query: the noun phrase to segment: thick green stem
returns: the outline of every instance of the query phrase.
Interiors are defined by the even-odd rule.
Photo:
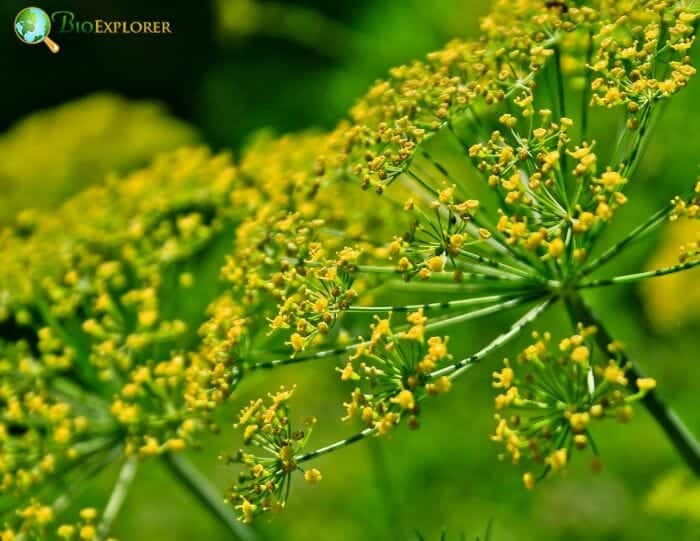
[[[640,400],[665,433],[671,442],[688,466],[696,475],[700,476],[700,445],[678,416],[662,402],[656,391],[650,391]],[[575,293],[564,298],[573,325],[582,323],[587,326],[593,325],[598,329],[595,338],[599,348],[605,353],[609,345],[613,340],[607,330],[579,295]],[[627,374],[630,384],[634,389],[637,379],[644,377],[643,372],[622,352],[622,364],[629,366]]]
[[[259,539],[258,535],[249,528],[239,522],[235,517],[231,508],[224,503],[223,498],[204,476],[182,456],[170,453],[163,455],[163,462],[176,479],[180,481],[220,523],[232,533],[231,540],[246,541],[255,541]]]

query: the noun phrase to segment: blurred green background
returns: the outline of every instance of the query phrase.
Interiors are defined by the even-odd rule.
[[[195,141],[237,152],[258,128],[280,133],[312,127],[331,128],[358,96],[390,67],[423,55],[453,37],[478,36],[478,18],[490,9],[487,1],[351,0],[260,1],[252,0],[118,2],[45,0],[41,8],[74,10],[81,18],[170,19],[176,32],[168,37],[52,36],[64,49],[55,57],[42,47],[29,47],[17,41],[9,23],[25,2],[4,0],[0,12],[7,29],[0,34],[0,67],[4,78],[0,123],[0,224],[27,206],[51,207],[82,187],[147,163],[155,153]],[[385,439],[359,444],[317,461],[325,479],[316,488],[297,482],[286,512],[270,521],[264,519],[256,526],[269,540],[406,540],[419,529],[427,539],[438,539],[444,526],[456,540],[462,531],[475,538],[493,518],[495,540],[700,540],[700,485],[684,473],[680,460],[651,419],[640,408],[631,426],[601,426],[598,439],[605,466],[601,474],[591,475],[584,460],[530,494],[523,489],[519,471],[499,461],[488,437],[493,428],[490,374],[498,359],[492,358],[426,411],[418,434],[401,429]],[[696,434],[700,434],[699,373],[700,271],[694,271],[681,286],[668,277],[643,290],[633,287],[605,290],[588,296],[640,364],[659,381],[659,389]],[[628,230],[692,181],[697,174],[700,103],[700,81],[696,80],[672,101],[659,122],[629,197],[634,199],[615,222],[620,231]],[[222,435],[210,438],[192,458],[223,489],[237,472],[216,461],[220,450],[236,450],[238,443],[230,428],[237,406],[284,383],[298,382],[297,414],[320,417],[312,442],[320,446],[354,431],[339,422],[346,391],[332,370],[302,365],[256,376],[244,386],[228,411],[221,412]],[[144,465],[113,532],[121,541],[224,540],[229,538],[192,497],[172,482],[156,461]],[[630,272],[669,252],[662,243],[679,242],[683,232],[668,231],[628,252],[607,271]],[[459,346],[466,350],[482,344],[512,319],[514,314],[465,328]],[[83,496],[84,503],[103,497],[116,472],[106,472]],[[564,313],[551,313],[539,327],[567,333]],[[606,115],[599,115],[599,133],[605,133]],[[29,163],[41,163],[41,176]],[[680,303],[679,296],[698,299]]]

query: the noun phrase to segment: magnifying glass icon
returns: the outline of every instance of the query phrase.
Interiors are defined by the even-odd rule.
[[[30,45],[35,45],[43,42],[53,54],[60,52],[60,46],[49,37],[51,29],[51,20],[49,16],[43,9],[36,7],[26,7],[19,12],[15,18],[14,27],[17,37],[23,42]]]

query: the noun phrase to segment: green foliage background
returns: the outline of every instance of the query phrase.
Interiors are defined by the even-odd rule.
[[[605,465],[602,473],[592,476],[583,463],[575,464],[567,475],[551,480],[532,493],[525,492],[517,470],[499,462],[488,437],[493,428],[490,374],[498,359],[492,358],[426,411],[419,433],[399,430],[386,439],[369,441],[319,459],[324,478],[317,488],[298,483],[286,511],[271,521],[263,520],[256,527],[269,540],[411,540],[417,528],[429,539],[438,539],[443,526],[456,537],[462,530],[474,537],[494,518],[494,540],[700,540],[700,491],[691,483],[659,495],[658,482],[684,467],[657,427],[640,408],[632,425],[603,427],[598,438]],[[169,93],[166,74],[148,88],[102,79],[103,88],[53,80],[66,100],[94,90],[112,90],[134,97],[161,99],[212,147],[238,149],[255,129],[266,128],[281,132],[314,126],[330,127],[374,79],[390,67],[423,55],[453,37],[478,35],[478,17],[489,9],[488,2],[457,0],[434,2],[379,0],[274,4],[279,11],[260,11],[253,1],[223,0],[210,5],[209,26],[192,30],[202,34],[202,67],[186,74],[187,95]],[[660,390],[696,434],[700,433],[698,329],[679,320],[677,327],[662,335],[648,323],[638,289],[627,287],[589,295],[594,306],[602,307],[613,332],[628,346],[629,353],[658,381]],[[671,101],[647,150],[633,189],[634,200],[616,220],[619,231],[629,230],[697,174],[700,127],[700,80],[696,77],[692,84]],[[204,450],[191,457],[223,490],[236,472],[217,461],[219,450],[234,450],[238,443],[231,427],[237,406],[284,383],[297,382],[296,412],[320,417],[312,442],[321,445],[351,433],[351,428],[339,422],[346,391],[329,364],[298,365],[249,379],[228,411],[221,411],[222,434],[205,441]],[[186,492],[171,483],[163,467],[156,462],[144,464],[113,533],[121,540],[216,541],[230,538]],[[493,318],[481,327],[466,328],[454,353],[482,344],[486,335],[494,336],[510,319]],[[628,268],[643,268],[655,245],[644,242],[614,264]],[[104,496],[116,472],[106,472],[82,497],[83,503]],[[25,63],[43,52],[8,44],[6,50]],[[566,333],[565,314],[552,313],[540,326]],[[140,162],[119,163],[104,147],[105,167],[122,170]],[[11,213],[9,191],[0,191],[0,215]],[[34,96],[33,111],[56,104],[44,96]],[[269,15],[290,13],[290,31]],[[107,169],[95,168],[94,178],[79,183],[99,182]],[[3,20],[17,6],[0,7]],[[604,127],[606,119],[603,113],[593,121]],[[31,159],[32,145],[26,145],[24,159]],[[181,142],[172,137],[163,149]],[[695,270],[696,287],[700,287],[700,271]],[[3,119],[7,129],[16,119]],[[66,129],[80,131],[80,124]],[[81,47],[75,38],[70,46]]]

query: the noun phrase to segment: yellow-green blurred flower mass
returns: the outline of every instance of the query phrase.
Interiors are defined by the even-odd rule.
[[[700,290],[697,286],[700,275],[700,271],[694,270],[689,272],[674,274],[660,278],[654,283],[646,282],[642,284],[641,290],[647,317],[655,329],[663,332],[667,332],[678,329],[691,323],[700,321]],[[697,241],[699,232],[697,221],[680,219],[666,226],[659,246],[647,265],[648,268],[656,268],[676,263],[679,259],[680,251],[679,247],[685,244]]]
[[[5,222],[23,208],[51,208],[91,183],[99,182],[108,173],[123,173],[148,163],[154,154],[196,142],[199,138],[193,128],[169,115],[159,104],[150,102],[132,102],[118,96],[109,94],[95,94],[46,111],[40,111],[21,120],[0,138],[0,222]]]
[[[694,522],[700,522],[700,483],[685,471],[681,470],[674,470],[664,475],[655,483],[647,497],[647,508],[653,515],[688,519]]]

